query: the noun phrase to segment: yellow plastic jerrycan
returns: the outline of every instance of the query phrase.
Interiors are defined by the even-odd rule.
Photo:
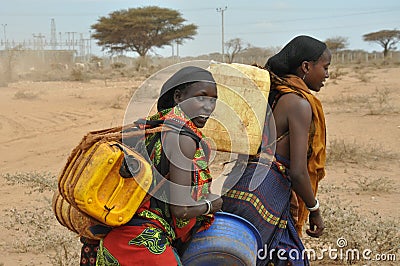
[[[101,222],[110,226],[119,226],[129,221],[135,213],[148,191],[153,178],[151,166],[140,154],[118,142],[113,141],[105,142],[100,142],[96,143],[88,150],[83,154],[77,154],[69,164],[65,172],[60,176],[59,189],[62,195],[74,206],[81,211]],[[125,178],[120,175],[120,169],[125,155],[132,158],[135,163],[133,177]]]
[[[261,143],[262,137],[262,133],[268,105],[268,96],[270,88],[270,78],[269,71],[253,66],[242,64],[211,63],[208,70],[211,72],[217,84],[218,94],[218,100],[216,108],[205,127],[201,130],[211,140],[213,148],[219,151],[229,152],[242,154],[255,155]]]

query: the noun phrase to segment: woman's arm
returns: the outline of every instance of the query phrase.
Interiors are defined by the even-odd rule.
[[[289,134],[290,150],[290,176],[292,183],[293,190],[300,196],[308,208],[314,207],[316,204],[316,200],[313,193],[307,167],[308,134],[312,118],[312,111],[309,103],[304,99],[292,94],[290,98],[288,98],[287,109],[287,117],[290,135]],[[311,212],[309,217],[310,223],[310,229],[306,230],[310,236],[317,237],[321,235],[324,228],[324,225],[318,209]]]
[[[171,132],[167,132],[163,144],[164,151],[170,162],[170,181],[181,186],[170,186],[170,192],[171,202],[179,203],[179,205],[170,204],[170,210],[175,217],[180,218],[191,218],[202,215],[206,212],[208,207],[206,202],[202,200],[201,205],[191,197],[192,160],[196,151],[196,143],[191,137]],[[212,205],[211,214],[222,208],[222,198],[209,195]]]

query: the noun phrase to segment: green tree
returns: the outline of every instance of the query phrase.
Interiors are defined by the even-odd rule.
[[[384,49],[383,51],[384,57],[386,57],[389,51],[394,50],[396,49],[396,45],[400,40],[400,30],[381,30],[381,31],[369,33],[364,35],[363,36],[364,41],[377,43]]]
[[[348,38],[339,36],[335,37],[334,37],[326,39],[325,42],[327,46],[332,52],[336,52],[344,49],[347,48],[348,44]]]
[[[193,36],[197,34],[197,26],[193,24],[184,25],[185,20],[178,11],[170,9],[153,6],[148,7],[134,8],[125,10],[121,10],[110,13],[107,17],[100,17],[97,23],[90,27],[95,30],[93,37],[98,40],[97,44],[102,46],[103,50],[108,50],[112,53],[135,52],[144,58],[149,51],[154,47],[160,48],[177,40],[181,43],[186,39],[193,39]]]

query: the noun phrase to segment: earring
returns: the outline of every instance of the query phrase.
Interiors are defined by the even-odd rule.
[[[306,75],[306,73],[305,73],[302,78],[304,82]]]

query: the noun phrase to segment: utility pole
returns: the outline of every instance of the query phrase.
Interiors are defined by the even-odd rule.
[[[92,49],[92,33],[90,29],[89,31],[89,57],[91,57]]]
[[[62,34],[63,33],[59,32],[59,49],[62,50],[63,50],[62,45],[63,47],[62,40]]]
[[[85,57],[87,62],[89,62],[91,57],[90,54],[90,39],[84,39],[85,41]]]
[[[68,50],[70,50],[71,46],[72,43],[72,50],[76,51],[75,50],[75,34],[78,32],[66,32],[68,35]],[[72,42],[71,39],[71,34],[72,36]]]
[[[37,50],[44,50],[45,40],[44,41],[45,36],[40,33],[37,35],[33,34],[34,42],[34,49]]]
[[[6,28],[7,24],[0,24],[3,26],[4,40],[4,45],[6,51],[7,49],[7,43]]]
[[[222,60],[223,64],[225,62],[224,45],[224,13],[227,9],[227,6],[223,7],[225,8],[217,8],[216,10],[221,13],[222,21]]]
[[[72,49],[75,53],[75,34],[77,34],[77,32],[71,32],[72,36]]]
[[[66,32],[66,33],[68,36],[66,43],[67,47],[68,45],[68,50],[70,50],[70,44],[71,46],[70,40],[70,36],[71,32]]]
[[[56,30],[55,20],[53,17],[51,20],[51,34],[50,43],[52,50],[56,50],[57,49],[57,45]]]
[[[79,53],[82,58],[86,57],[85,52],[85,43],[83,35],[83,33],[80,33],[79,46]]]

